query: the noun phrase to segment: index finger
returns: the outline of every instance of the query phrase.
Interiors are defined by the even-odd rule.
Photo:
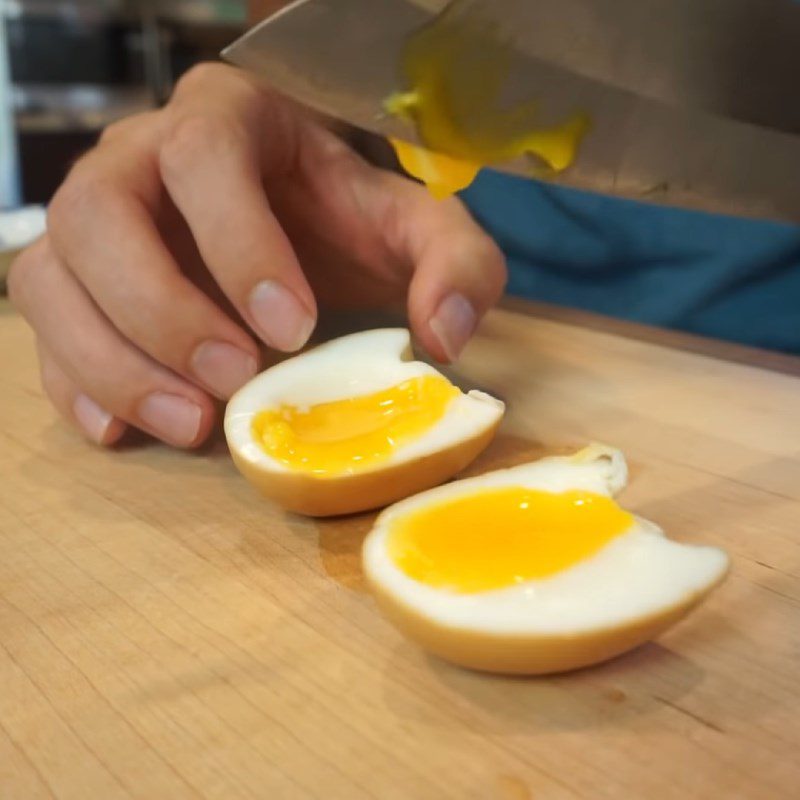
[[[242,316],[268,345],[287,352],[299,349],[307,340],[316,322],[316,304],[292,246],[271,209],[263,183],[263,172],[276,171],[282,159],[291,158],[291,132],[260,128],[269,114],[254,115],[254,107],[270,101],[233,70],[213,73],[214,80],[204,85],[203,96],[190,92],[178,96],[174,110],[175,121],[161,148],[160,165],[165,186],[190,228],[207,268]],[[208,103],[208,92],[219,91],[219,103]],[[264,139],[272,137],[274,148],[265,147]]]

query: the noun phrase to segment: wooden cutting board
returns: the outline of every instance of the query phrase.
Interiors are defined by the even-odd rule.
[[[469,673],[431,659],[403,639],[378,615],[361,579],[358,553],[370,516],[325,523],[286,515],[259,498],[234,470],[219,439],[198,455],[150,445],[108,453],[89,445],[57,420],[39,391],[32,336],[6,305],[0,309],[0,798],[64,798],[323,798],[552,800],[563,798],[704,798],[798,798],[800,789],[800,378],[552,319],[502,311],[492,314],[456,372],[461,381],[495,392],[510,404],[502,433],[474,471],[508,464],[601,439],[624,449],[633,471],[623,504],[662,525],[676,540],[717,544],[733,556],[733,573],[707,604],[657,642],[600,667],[547,679],[514,679]],[[779,364],[791,372],[798,363],[784,358]]]

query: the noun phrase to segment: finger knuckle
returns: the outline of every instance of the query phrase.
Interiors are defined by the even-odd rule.
[[[132,118],[126,118],[113,122],[105,127],[100,136],[98,141],[99,145],[106,145],[119,139],[127,135],[130,131],[134,123]]]
[[[29,257],[27,251],[23,251],[12,263],[6,281],[8,296],[13,306],[22,311],[24,306],[26,271],[25,265]]]
[[[233,123],[222,116],[210,113],[192,113],[180,117],[173,122],[164,138],[160,152],[160,163],[162,171],[168,175],[179,173],[188,168],[211,151],[217,152],[222,148],[235,148],[244,146],[244,137],[241,130]]]
[[[504,254],[495,241],[488,234],[481,233],[472,240],[470,247],[470,256],[479,267],[480,274],[487,290],[497,293],[502,292],[507,280],[507,271]]]
[[[101,133],[98,143],[101,146],[117,142],[121,139],[128,138],[150,120],[157,112],[150,111],[142,113],[131,115],[115,121],[106,126]]]
[[[47,218],[48,229],[58,241],[82,224],[95,218],[98,211],[102,210],[113,193],[111,185],[101,172],[92,168],[91,161],[87,160],[76,165],[65,181],[56,192],[49,206]]]
[[[198,154],[207,149],[213,141],[216,126],[210,115],[200,114],[192,114],[180,118],[171,125],[165,137],[161,148],[160,157],[162,168],[168,171],[179,170],[196,159]]]
[[[30,283],[36,272],[41,270],[42,261],[46,256],[45,240],[41,239],[28,247],[19,254],[12,263],[6,282],[8,296],[11,302],[21,313],[25,313],[28,306]]]
[[[231,71],[230,67],[223,64],[211,62],[200,62],[189,69],[178,79],[172,98],[179,99],[198,92],[207,92],[209,86]]]

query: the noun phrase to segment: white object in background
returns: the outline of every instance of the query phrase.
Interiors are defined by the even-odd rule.
[[[21,201],[19,176],[17,146],[12,105],[10,71],[5,24],[5,15],[0,9],[0,209],[17,207]]]
[[[27,206],[22,208],[0,212],[0,252],[22,249],[44,233],[46,228],[46,209],[42,206]]]

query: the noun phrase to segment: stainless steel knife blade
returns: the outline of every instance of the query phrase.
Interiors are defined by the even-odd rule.
[[[800,3],[782,0],[459,0],[459,13],[485,15],[493,35],[503,36],[513,56],[506,86],[509,97],[534,100],[541,109],[543,124],[560,120],[577,110],[587,113],[593,123],[572,167],[550,179],[571,186],[648,201],[748,216],[800,222],[800,88]],[[222,53],[227,60],[261,76],[276,89],[324,113],[375,133],[417,141],[413,128],[382,112],[382,102],[391,92],[404,88],[399,67],[405,43],[445,5],[441,0],[299,0],[252,29]],[[531,162],[521,159],[495,168],[530,177]]]

